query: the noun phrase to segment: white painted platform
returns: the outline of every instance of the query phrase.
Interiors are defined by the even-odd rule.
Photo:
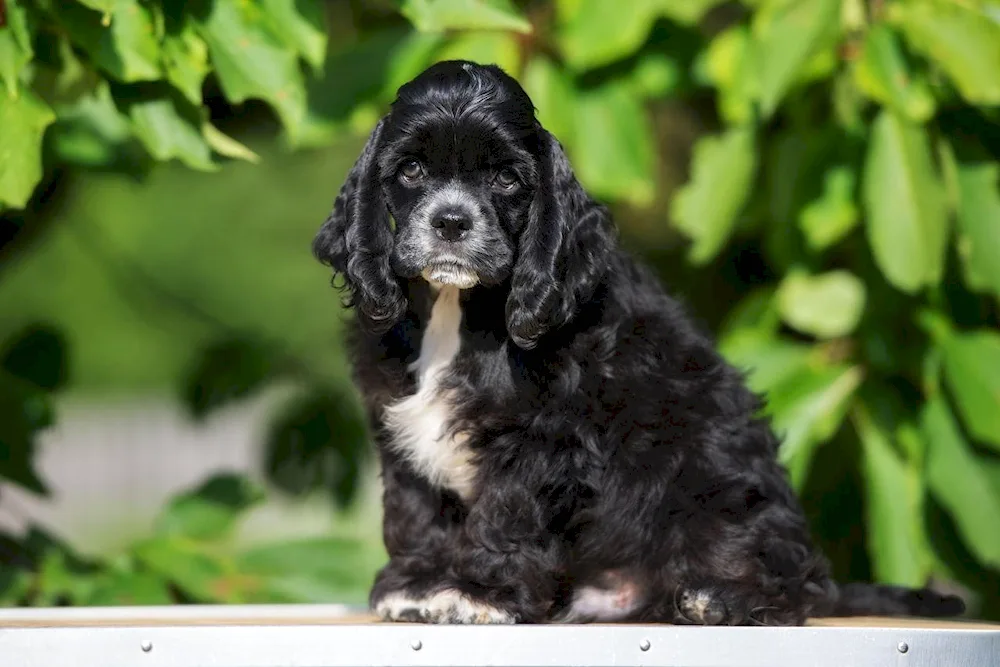
[[[279,606],[201,606],[0,610],[0,666],[9,667],[470,667],[477,665],[509,667],[1000,667],[1000,625],[901,619],[819,619],[802,628],[722,627],[683,627],[664,625],[588,625],[438,626],[376,623],[359,610],[337,605],[283,605]]]

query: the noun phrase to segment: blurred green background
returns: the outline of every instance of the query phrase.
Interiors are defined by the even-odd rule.
[[[543,122],[565,145],[584,186],[613,207],[626,245],[648,260],[768,400],[768,411],[783,439],[781,455],[838,578],[957,588],[978,616],[1000,619],[1000,12],[994,0],[398,0],[156,0],[5,0],[0,12],[0,605],[301,601],[362,602],[382,561],[377,479],[339,338],[344,312],[308,246],[364,140],[399,85],[436,60],[462,58],[502,65],[525,85]]]

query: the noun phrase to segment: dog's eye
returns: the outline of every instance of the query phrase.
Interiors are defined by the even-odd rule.
[[[422,165],[418,160],[412,159],[402,163],[399,172],[401,177],[408,182],[413,182],[418,180],[423,176],[424,172]]]
[[[509,190],[513,188],[519,183],[516,175],[510,168],[503,168],[495,175],[494,183],[501,189]]]

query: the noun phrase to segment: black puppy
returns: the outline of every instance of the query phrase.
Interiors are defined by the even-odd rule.
[[[872,614],[948,615],[962,612],[961,601],[931,592],[858,584],[839,587],[829,578],[827,561],[811,546],[803,514],[776,459],[777,442],[767,423],[756,417],[760,402],[650,273],[619,249],[609,213],[581,188],[559,142],[536,122],[532,103],[517,82],[496,67],[444,61],[402,87],[389,113],[379,121],[314,242],[315,255],[339,274],[357,316],[351,342],[356,381],[365,401],[382,466],[384,486],[384,540],[391,558],[374,583],[370,603],[382,619],[461,623],[652,621],[709,624],[801,624],[809,615]]]

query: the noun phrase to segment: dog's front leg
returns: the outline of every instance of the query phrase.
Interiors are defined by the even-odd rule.
[[[559,539],[548,531],[548,525],[557,507],[546,500],[542,490],[527,483],[525,474],[491,475],[470,507],[449,507],[445,500],[402,461],[383,454],[384,510],[384,539],[391,559],[378,575],[369,598],[373,609],[382,620],[467,624],[505,624],[543,621],[555,596],[557,577],[563,566],[564,553]],[[561,499],[571,498],[573,494],[560,494]]]
[[[560,540],[549,532],[548,525],[552,510],[538,492],[525,485],[523,480],[493,478],[472,506],[465,521],[449,575],[450,586],[433,596],[428,620],[440,623],[482,624],[497,623],[530,623],[544,620],[555,596],[558,576],[564,556]]]
[[[459,537],[462,509],[447,500],[442,494],[414,472],[407,463],[383,447],[381,454],[383,488],[383,538],[390,560],[377,574],[369,598],[371,608],[382,620],[418,622],[427,620],[429,601],[433,594],[450,585],[447,577],[455,544]]]

